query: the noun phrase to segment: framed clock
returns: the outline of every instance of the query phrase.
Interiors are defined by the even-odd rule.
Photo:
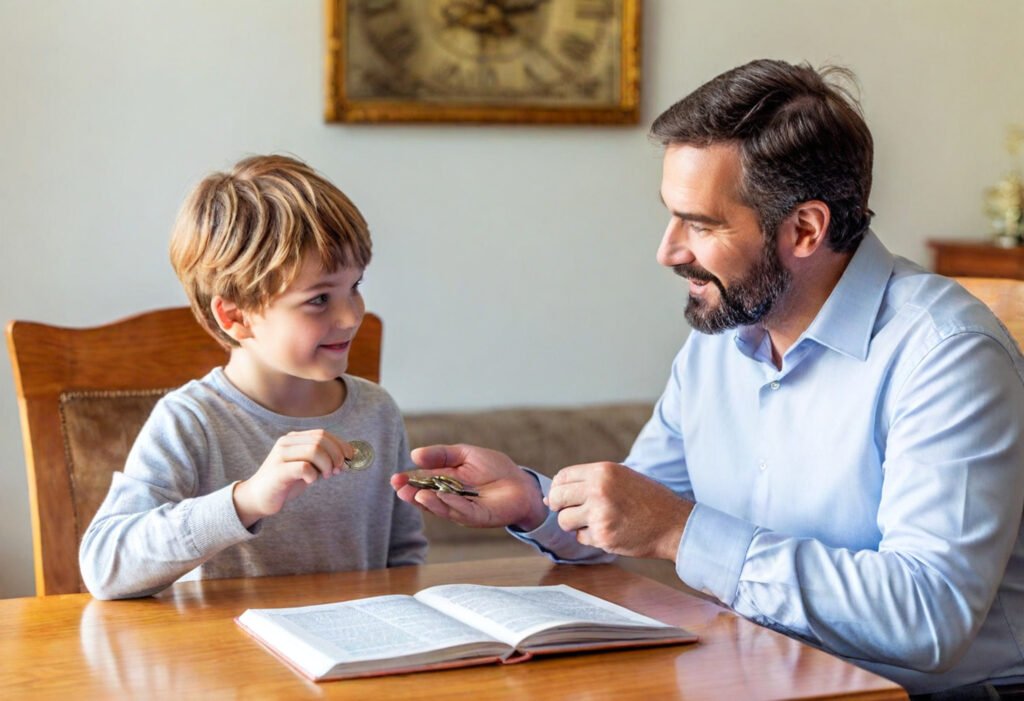
[[[639,66],[640,0],[326,0],[327,26],[327,95],[325,116],[328,121],[361,122],[396,122],[637,123],[639,115]]]

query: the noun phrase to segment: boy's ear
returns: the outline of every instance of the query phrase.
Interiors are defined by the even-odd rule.
[[[211,309],[213,316],[221,330],[235,341],[240,342],[244,339],[250,338],[252,334],[246,322],[243,311],[232,302],[218,295],[211,300]]]

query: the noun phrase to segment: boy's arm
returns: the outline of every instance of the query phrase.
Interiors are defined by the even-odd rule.
[[[145,424],[129,454],[123,473],[115,472],[109,493],[83,537],[79,554],[80,571],[87,588],[96,598],[109,599],[147,596],[158,592],[226,547],[253,538],[258,527],[249,532],[239,521],[232,499],[233,483],[207,495],[197,496],[197,462],[210,452],[202,420],[190,411],[161,401]]]

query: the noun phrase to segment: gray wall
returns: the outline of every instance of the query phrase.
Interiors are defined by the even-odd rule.
[[[661,155],[645,138],[645,127],[328,126],[322,122],[323,0],[91,0],[0,0],[0,320],[33,319],[69,325],[94,325],[145,309],[186,301],[167,262],[166,240],[177,207],[191,184],[211,169],[226,167],[245,154],[274,151],[295,153],[326,173],[354,199],[371,223],[376,248],[365,291],[369,306],[386,319],[383,382],[406,410],[654,399],[662,387],[669,362],[685,334],[682,285],[653,260],[666,217],[657,198]],[[756,57],[843,63],[857,70],[865,109],[876,138],[875,228],[894,251],[924,262],[927,236],[983,236],[980,195],[1010,164],[1003,147],[1005,125],[1024,120],[1021,57],[1024,53],[1024,4],[1016,0],[790,0],[769,2],[648,0],[645,4],[642,123],[648,124],[659,111],[716,73]],[[32,594],[30,525],[20,432],[10,373],[0,374],[0,597]]]

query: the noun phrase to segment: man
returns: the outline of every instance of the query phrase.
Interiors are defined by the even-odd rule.
[[[478,498],[414,489],[403,475],[392,479],[400,498],[467,526],[503,526],[562,562],[603,561],[616,554],[673,560],[680,579],[755,621],[814,644],[901,683],[914,693],[941,693],[932,698],[961,698],[1024,682],[1024,543],[1020,537],[1024,484],[1024,358],[990,311],[955,284],[889,253],[869,228],[872,138],[854,102],[829,80],[849,73],[761,60],[721,74],[656,119],[651,132],[665,147],[661,196],[671,216],[657,258],[688,281],[687,318],[694,330],[672,365],[669,383],[624,464],[602,463],[566,467],[551,481],[519,468],[502,454],[470,446],[434,446],[413,451],[416,464],[453,475],[480,491]]]

